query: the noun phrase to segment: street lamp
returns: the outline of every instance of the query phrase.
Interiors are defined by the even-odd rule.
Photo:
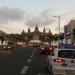
[[[60,15],[56,16],[53,16],[58,18],[58,31],[59,29],[58,33],[59,31],[58,35],[59,33],[58,40],[58,48],[60,44]]]

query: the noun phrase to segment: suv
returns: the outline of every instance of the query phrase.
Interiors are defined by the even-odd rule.
[[[48,54],[48,60],[47,58],[48,62],[48,69],[51,75],[75,75],[75,49],[58,49],[58,48],[53,51],[55,52],[51,52],[49,56]]]

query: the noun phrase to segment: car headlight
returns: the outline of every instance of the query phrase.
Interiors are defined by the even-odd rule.
[[[10,48],[9,46],[8,48]]]
[[[5,48],[5,47],[4,46],[4,48]]]

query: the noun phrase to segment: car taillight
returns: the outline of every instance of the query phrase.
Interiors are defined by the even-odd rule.
[[[42,47],[41,45],[40,48]]]
[[[55,61],[53,62],[60,62],[58,63],[62,62],[65,62],[65,60],[61,58],[57,58],[53,60]]]
[[[40,48],[43,50],[44,50],[44,47]]]
[[[49,48],[49,50],[52,50],[52,48]]]

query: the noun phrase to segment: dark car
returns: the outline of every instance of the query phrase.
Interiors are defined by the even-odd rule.
[[[51,54],[49,53],[55,49],[55,48],[56,47],[49,45],[51,46],[46,46],[46,54]]]
[[[13,46],[11,45],[7,45],[3,46],[4,51],[5,50],[9,50],[13,49]]]
[[[46,45],[41,45],[39,48],[40,55],[41,54],[45,54],[46,52]]]
[[[48,54],[46,55],[50,54],[51,51],[55,49],[54,48],[53,46],[42,45],[44,46],[40,46],[39,50],[41,54]]]

